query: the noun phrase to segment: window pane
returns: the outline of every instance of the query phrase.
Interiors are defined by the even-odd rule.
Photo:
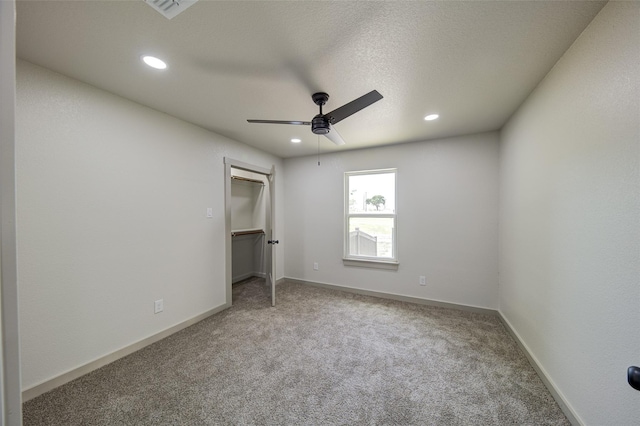
[[[393,248],[394,222],[394,218],[384,218],[369,217],[365,218],[349,218],[349,239],[348,246],[349,255],[353,255],[388,258],[394,258]]]
[[[375,174],[352,175],[348,177],[349,205],[349,213],[395,213],[395,173],[377,173]]]

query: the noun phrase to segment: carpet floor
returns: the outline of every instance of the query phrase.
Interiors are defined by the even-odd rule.
[[[286,282],[277,287],[278,305],[271,308],[268,288],[262,279],[250,279],[233,286],[234,306],[139,351],[23,404],[25,425],[437,425],[569,425],[568,421],[499,319],[493,316],[389,300]]]

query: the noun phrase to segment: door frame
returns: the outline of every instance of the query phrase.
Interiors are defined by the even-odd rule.
[[[0,343],[0,423],[9,426],[22,425],[21,369],[20,358],[20,349],[16,235],[16,191],[15,170],[16,82],[15,31],[16,13],[14,0],[5,1],[0,0],[0,95],[2,102],[0,109],[0,196],[1,200],[0,219]]]
[[[224,161],[225,205],[225,278],[226,306],[231,308],[232,304],[232,258],[231,215],[231,168],[241,169],[250,172],[261,174],[266,176],[269,182],[269,195],[271,206],[271,223],[267,225],[271,226],[271,234],[265,232],[265,238],[267,238],[275,232],[275,207],[275,197],[274,193],[275,189],[275,164],[270,168],[266,168],[254,165],[227,157],[224,157]],[[272,247],[272,265],[275,263],[275,247]],[[276,271],[272,268],[272,275]],[[272,284],[275,286],[275,280]]]
[[[266,176],[269,183],[269,205],[268,214],[270,218],[269,223],[271,227],[268,231],[268,239],[274,240],[276,235],[275,204],[276,200],[275,189],[275,178],[276,176],[275,165],[272,165],[271,172],[270,174]],[[275,289],[277,284],[276,279],[276,256],[277,252],[276,248],[279,241],[276,240],[273,244],[269,242],[271,253],[271,261],[268,278],[271,284],[271,301],[272,307],[275,307],[276,301],[276,293]]]

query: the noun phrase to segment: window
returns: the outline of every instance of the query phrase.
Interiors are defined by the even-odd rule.
[[[352,172],[345,173],[345,219],[344,252],[345,265],[350,261],[355,261],[375,263],[397,264],[396,241],[396,169],[376,170]]]

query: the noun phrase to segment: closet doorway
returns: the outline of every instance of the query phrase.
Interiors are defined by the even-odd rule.
[[[225,157],[225,231],[226,259],[225,265],[226,295],[226,306],[232,306],[233,283],[255,276],[264,277],[269,288],[272,307],[276,302],[275,284],[276,270],[276,256],[274,245],[280,243],[275,237],[275,166],[268,169]]]

